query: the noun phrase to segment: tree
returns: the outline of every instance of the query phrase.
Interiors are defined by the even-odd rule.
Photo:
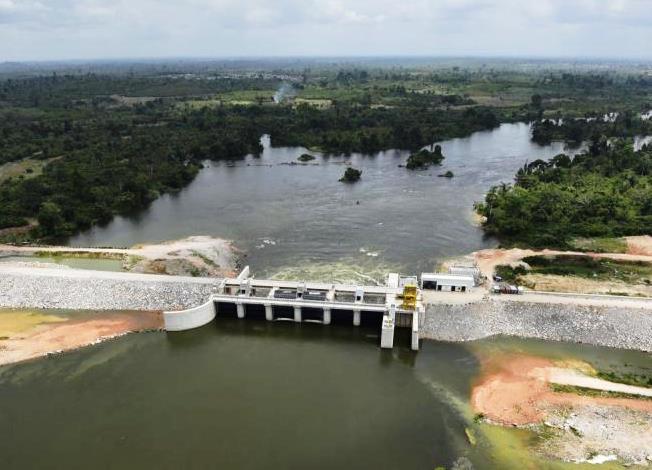
[[[531,103],[533,107],[537,108],[541,108],[543,100],[540,94],[535,94],[531,96]]]
[[[361,177],[361,171],[350,167],[348,168],[347,168],[343,176],[339,181],[341,182],[350,183],[357,182]]]
[[[53,236],[59,233],[64,223],[64,221],[60,207],[55,202],[45,201],[40,207],[37,218],[42,232],[47,236]]]

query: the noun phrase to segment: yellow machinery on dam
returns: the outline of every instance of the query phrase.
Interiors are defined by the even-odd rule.
[[[402,308],[406,310],[415,310],[417,306],[417,291],[418,289],[416,284],[408,284],[404,286],[403,291],[401,297],[403,301]]]
[[[385,286],[367,286],[295,281],[259,280],[250,276],[248,266],[236,278],[224,279],[215,292],[205,304],[184,311],[164,312],[165,330],[170,331],[180,331],[205,325],[218,316],[221,308],[235,305],[236,315],[242,319],[247,318],[247,309],[264,309],[264,318],[269,321],[282,320],[331,324],[333,315],[348,312],[353,326],[360,326],[365,318],[380,320],[381,328],[380,346],[384,348],[393,348],[394,327],[411,328],[411,348],[416,351],[419,347],[419,328],[424,319],[424,310],[416,277],[401,276],[396,273],[389,273]]]

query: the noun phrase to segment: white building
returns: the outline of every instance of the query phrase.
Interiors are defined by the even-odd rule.
[[[420,287],[424,290],[432,290],[448,292],[463,292],[470,291],[475,285],[475,280],[473,276],[469,275],[461,275],[442,273],[422,273]]]
[[[472,276],[474,278],[475,286],[480,285],[481,275],[480,269],[476,266],[468,266],[454,265],[449,268],[448,273],[452,275]]]

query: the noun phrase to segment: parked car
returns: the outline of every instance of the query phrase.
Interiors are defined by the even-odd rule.
[[[492,286],[491,292],[495,294],[508,294],[517,295],[523,293],[523,287],[519,286],[503,284],[499,285],[496,284]]]

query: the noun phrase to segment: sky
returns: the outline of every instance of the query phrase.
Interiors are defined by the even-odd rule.
[[[607,58],[652,59],[652,0],[0,0],[0,61],[190,57],[345,56],[477,56]]]

